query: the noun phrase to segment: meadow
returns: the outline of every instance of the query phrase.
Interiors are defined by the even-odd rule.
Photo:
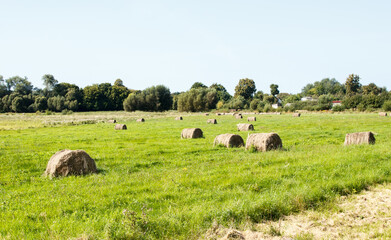
[[[255,132],[276,132],[281,137],[284,149],[266,152],[247,151],[243,148],[226,149],[220,146],[213,147],[214,136],[225,133],[238,133],[246,141],[249,132],[237,132],[236,124],[246,122],[247,115],[242,119],[236,119],[232,116],[205,116],[201,113],[183,114],[174,112],[158,113],[95,112],[91,113],[74,113],[70,115],[0,114],[0,239],[199,239],[213,225],[219,224],[228,227],[241,227],[309,209],[316,209],[333,202],[337,196],[356,193],[372,185],[391,181],[391,118],[379,116],[375,113],[309,113],[295,119],[291,114],[273,115],[256,115]],[[84,149],[95,161],[100,173],[83,176],[75,176],[49,179],[43,175],[48,161],[53,154],[62,149]],[[371,131],[376,133],[376,145],[343,146],[345,133]],[[204,133],[204,139],[180,139],[182,128],[200,127]],[[128,130],[115,132],[113,124],[106,123],[109,118],[127,124]],[[208,118],[216,118],[218,123],[214,125],[205,123]],[[139,123],[134,120],[143,116],[147,122]],[[183,115],[184,121],[175,121],[173,117]]]

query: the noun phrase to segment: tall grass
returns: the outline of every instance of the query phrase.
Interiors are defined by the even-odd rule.
[[[390,118],[379,117],[375,114],[308,114],[296,119],[289,115],[271,115],[257,116],[257,121],[252,123],[256,132],[278,132],[283,142],[284,150],[261,153],[213,146],[214,136],[225,133],[236,133],[247,139],[247,132],[237,132],[235,124],[246,121],[229,116],[217,116],[218,125],[210,125],[206,123],[208,116],[194,115],[184,116],[184,121],[175,121],[173,116],[155,115],[148,113],[136,113],[147,120],[143,123],[135,123],[133,116],[123,115],[121,120],[129,129],[125,131],[114,131],[114,124],[103,123],[74,125],[62,124],[49,126],[29,123],[32,127],[0,131],[0,238],[21,239],[67,239],[71,238],[108,239],[196,239],[209,228],[214,221],[224,225],[236,226],[248,221],[257,222],[267,219],[275,219],[287,214],[321,206],[338,196],[358,192],[370,185],[391,180],[391,140]],[[52,179],[42,176],[50,156],[61,149],[84,149],[96,162],[100,174]],[[343,146],[345,133],[371,130],[376,134],[376,145]],[[205,139],[180,139],[181,129],[199,127],[203,130]],[[2,115],[0,125],[1,129],[7,129],[7,116]],[[104,118],[115,118],[116,113],[104,113]],[[52,116],[41,116],[43,121]],[[72,114],[75,119],[80,115]]]

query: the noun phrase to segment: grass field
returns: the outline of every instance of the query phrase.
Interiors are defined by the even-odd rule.
[[[227,227],[259,222],[266,219],[276,219],[284,215],[325,205],[337,196],[358,192],[373,184],[391,181],[391,117],[380,117],[376,114],[305,114],[295,119],[290,115],[259,115],[254,123],[255,132],[275,132],[279,134],[284,146],[283,150],[262,153],[213,146],[214,136],[224,133],[236,133],[236,123],[245,122],[246,116],[241,120],[228,116],[184,114],[184,121],[174,121],[175,112],[159,114],[147,113],[99,112],[86,114],[76,113],[69,115],[48,115],[23,114],[0,115],[0,239],[198,239],[216,222]],[[50,179],[43,176],[49,158],[56,152],[63,149],[84,149],[95,161],[100,173],[85,176]],[[345,133],[371,131],[377,133],[375,145],[343,146]],[[180,139],[181,129],[199,126],[203,130],[205,139]],[[114,125],[102,121],[115,118],[129,127],[127,131],[114,131]],[[218,125],[206,125],[207,118],[217,118]],[[147,122],[137,123],[134,119],[144,117]],[[238,132],[246,141],[248,132]]]

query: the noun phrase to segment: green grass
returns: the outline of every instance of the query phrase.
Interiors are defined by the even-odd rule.
[[[203,116],[195,114],[184,115],[184,121],[175,121],[172,113],[168,116],[160,114],[142,113],[131,114],[111,112],[107,113],[90,113],[98,119],[120,118],[129,128],[125,131],[114,131],[114,125],[106,123],[86,124],[47,124],[54,116],[16,115],[0,115],[0,218],[0,238],[21,239],[67,239],[71,238],[100,239],[197,239],[215,222],[228,226],[238,226],[246,222],[257,222],[267,219],[276,219],[284,215],[310,208],[316,208],[334,200],[336,196],[358,192],[370,185],[391,180],[391,118],[380,117],[375,114],[305,114],[296,119],[289,115],[269,115],[257,116],[254,132],[278,132],[283,142],[284,150],[262,153],[213,146],[214,137],[223,133],[236,133],[236,123],[245,122],[246,116],[240,120],[230,116]],[[51,155],[62,149],[84,149],[96,162],[100,174],[51,179],[42,176]],[[371,130],[376,134],[376,145],[343,146],[345,133]],[[200,126],[206,138],[198,139],[180,139],[181,129]],[[16,116],[25,124],[19,127],[11,123]],[[206,119],[217,117],[218,125],[206,124]],[[142,115],[147,121],[139,124],[133,120]],[[84,114],[72,114],[71,118],[86,118]],[[238,132],[246,140],[248,132]]]

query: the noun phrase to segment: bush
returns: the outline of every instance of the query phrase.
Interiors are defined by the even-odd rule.
[[[333,107],[332,110],[336,112],[341,112],[345,110],[345,107],[342,105],[337,105]]]
[[[387,102],[386,100],[382,106],[382,109],[385,111],[391,111],[391,100],[388,100]]]

